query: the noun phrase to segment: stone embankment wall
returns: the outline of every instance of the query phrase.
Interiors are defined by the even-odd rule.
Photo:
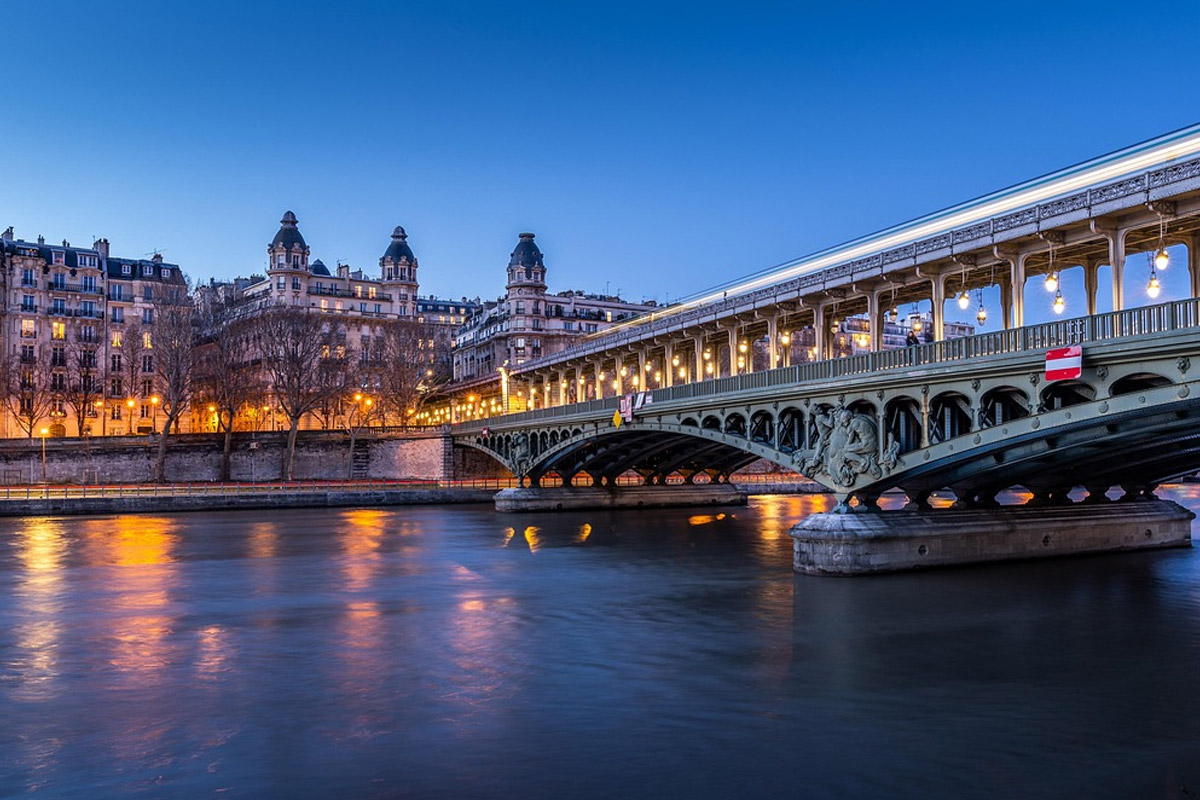
[[[456,451],[440,432],[363,436],[356,443],[357,458],[353,458],[347,435],[330,432],[301,432],[296,449],[294,477],[300,480],[390,479],[444,480],[487,476],[487,466],[480,463],[481,475],[468,472],[475,462],[464,458],[456,471]],[[47,439],[45,443],[45,478],[52,483],[92,484],[145,482],[150,479],[158,445],[157,437],[139,436],[96,439]],[[167,481],[186,482],[214,481],[219,479],[223,441],[219,435],[187,434],[170,438],[166,463]],[[235,434],[231,477],[232,481],[279,480],[287,434],[281,433]],[[40,483],[42,479],[42,441],[37,440],[0,440],[0,484]]]

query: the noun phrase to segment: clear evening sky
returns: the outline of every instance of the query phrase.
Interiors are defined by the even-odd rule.
[[[1103,3],[662,3],[186,2],[5,2],[0,20],[0,228],[14,224],[18,236],[84,244],[107,235],[116,254],[141,256],[158,249],[198,280],[259,272],[283,211],[293,209],[315,257],[374,271],[394,225],[404,224],[421,263],[422,294],[497,296],[518,231],[533,230],[547,257],[551,289],[619,290],[628,298],[674,298],[1195,122],[1200,116],[1195,47],[1200,29],[1194,2],[1111,6]],[[1164,275],[1164,300],[1187,286],[1178,268]]]

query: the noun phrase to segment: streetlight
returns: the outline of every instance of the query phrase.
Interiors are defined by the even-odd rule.
[[[129,398],[126,402],[129,420],[128,423],[128,435],[133,435],[133,410],[136,404],[134,398]]]
[[[93,405],[96,411],[97,416],[101,419],[102,429],[102,436],[106,436],[106,416],[103,410],[104,406],[104,401],[99,399],[94,401]]]
[[[42,480],[43,484],[47,484],[46,461],[46,438],[49,433],[49,429],[45,427],[42,427],[39,432],[41,437],[41,452]]]
[[[157,432],[157,426],[156,422],[157,414],[157,409],[161,399],[156,395],[151,397],[152,411],[152,432]]]

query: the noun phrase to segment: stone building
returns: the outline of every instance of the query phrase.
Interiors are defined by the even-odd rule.
[[[533,233],[521,233],[516,247],[511,254],[507,270],[506,294],[495,301],[484,303],[465,322],[455,337],[453,360],[453,377],[456,382],[496,379],[499,368],[519,366],[529,360],[560,351],[585,336],[605,329],[613,324],[654,310],[656,303],[633,303],[614,296],[587,294],[578,291],[548,292],[543,255],[535,242]]]
[[[111,256],[108,239],[100,238],[90,247],[76,247],[67,242],[48,244],[40,235],[34,243],[16,238],[11,226],[0,237],[0,281],[4,294],[3,354],[6,382],[0,389],[5,396],[0,431],[7,437],[28,435],[31,423],[37,436],[43,427],[53,436],[149,432],[156,428],[158,415],[152,331],[156,310],[162,303],[186,297],[187,280],[177,265],[166,263],[158,253],[148,260]]]

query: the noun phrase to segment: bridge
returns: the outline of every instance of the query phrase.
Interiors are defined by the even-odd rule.
[[[953,492],[962,511],[987,511],[990,525],[1000,519],[996,497],[1006,487],[1023,486],[1032,493],[1031,507],[1066,507],[1072,487],[1087,487],[1077,524],[1055,523],[1079,541],[1121,513],[1105,509],[1111,489],[1121,487],[1123,499],[1151,501],[1157,484],[1200,468],[1200,437],[1194,434],[1200,376],[1200,128],[1195,126],[786,265],[514,370],[510,378],[528,391],[529,411],[461,422],[451,430],[456,445],[483,451],[513,471],[534,493],[551,485],[611,490],[620,474],[638,474],[646,486],[677,492],[671,482],[725,484],[732,472],[761,457],[795,469],[832,490],[839,511],[875,509],[884,491],[901,489],[919,513],[935,491]],[[1027,282],[1059,282],[1063,271],[1077,268],[1084,270],[1086,316],[1034,325],[1023,324]],[[1167,303],[1126,308],[1129,254],[1147,253],[1144,280],[1156,296],[1157,273],[1173,261],[1168,248],[1184,244],[1191,298]],[[960,338],[945,338],[944,303],[988,285],[1000,285],[1003,329]],[[884,347],[891,308],[919,300],[930,302],[932,343],[896,349]],[[806,541],[803,566],[797,538],[797,568],[821,572],[840,557],[862,565],[866,550],[847,557],[846,540],[862,534],[839,521],[840,533]],[[1076,379],[1048,381],[1044,368],[1047,349],[1082,345],[1082,372]],[[1185,526],[1176,510],[1160,509],[1145,538],[1150,546],[1183,543]],[[834,338],[851,316],[860,319],[865,353],[832,359]],[[615,419],[622,394],[643,393],[643,405],[626,420]],[[1108,274],[1112,311],[1096,313],[1101,274]],[[1122,528],[1099,550],[1136,546]],[[890,539],[913,520],[884,513]],[[920,527],[938,530],[947,518],[920,513]],[[800,353],[792,340],[807,326],[813,345]]]

